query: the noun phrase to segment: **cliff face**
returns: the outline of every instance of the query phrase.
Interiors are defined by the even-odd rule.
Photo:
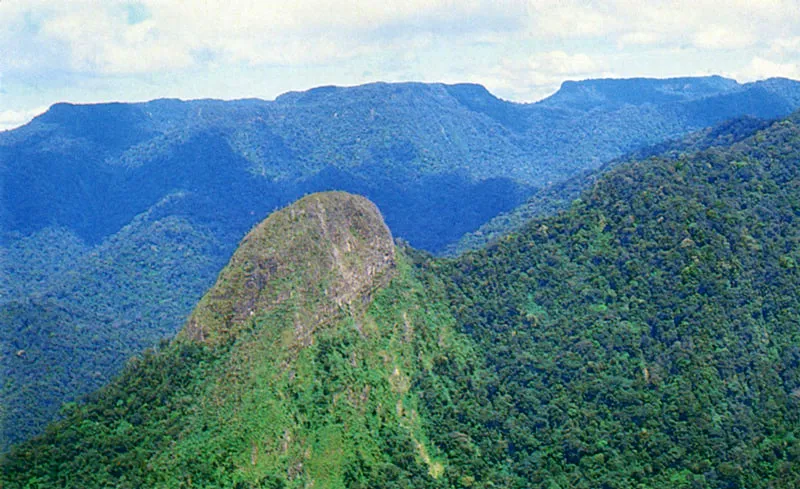
[[[800,327],[800,114],[774,123],[735,144],[623,164],[603,176],[564,213],[534,222],[486,249],[451,260],[422,259],[412,267],[407,248],[395,250],[376,210],[361,198],[338,193],[311,196],[279,212],[249,234],[177,340],[131,364],[125,373],[86,403],[73,407],[43,437],[18,445],[0,460],[0,485],[4,488],[97,487],[316,488],[597,487],[708,487],[713,489],[800,487]]]
[[[271,212],[311,192],[336,189],[365,195],[380,207],[393,234],[428,252],[440,253],[468,233],[479,231],[464,248],[472,248],[521,224],[531,214],[530,208],[479,230],[481,225],[533,197],[548,210],[572,203],[585,180],[580,175],[630,151],[669,140],[733,117],[774,118],[800,107],[800,82],[777,79],[743,85],[717,77],[659,80],[595,80],[565,84],[560,92],[537,104],[518,104],[500,100],[478,85],[392,84],[379,83],[347,88],[326,87],[280,97],[277,101],[159,100],[135,104],[57,105],[24,127],[0,134],[0,309],[7,348],[0,361],[9,381],[0,383],[0,427],[0,451],[43,430],[57,416],[58,406],[86,395],[120,373],[126,359],[176,334],[235,249],[243,235]],[[558,185],[578,175],[578,184]],[[25,358],[13,354],[26,349]]]
[[[293,338],[301,345],[313,341],[311,335],[317,325],[343,311],[356,311],[368,304],[372,292],[388,282],[393,274],[395,252],[391,234],[374,204],[364,198],[341,192],[328,192],[308,196],[289,207],[273,214],[248,233],[212,288],[193,312],[181,336],[197,341],[216,344],[235,336],[238,330],[279,306],[293,305],[297,312]]]
[[[441,373],[466,370],[467,351],[446,307],[431,295],[433,277],[424,278],[394,246],[392,237],[377,208],[365,198],[339,192],[313,194],[277,212],[250,231],[174,341],[130,364],[124,373],[85,404],[70,407],[64,420],[54,425],[41,437],[22,444],[0,462],[0,486],[25,488],[32,479],[42,483],[38,487],[387,487],[402,482],[402,487],[440,487],[442,479],[460,476],[460,468],[449,464],[437,438],[447,435],[429,431],[437,422],[426,413],[427,399],[443,407],[468,390]],[[114,466],[112,472],[104,469],[106,462]]]

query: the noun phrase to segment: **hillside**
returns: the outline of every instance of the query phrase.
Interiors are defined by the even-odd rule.
[[[105,385],[119,370],[126,358],[158,343],[159,339],[174,336],[174,321],[183,319],[209,287],[208,277],[216,275],[225,263],[218,259],[220,244],[207,229],[193,227],[188,221],[177,216],[162,217],[150,214],[140,216],[113,237],[97,247],[87,249],[79,240],[65,230],[44,231],[29,240],[43,242],[56,249],[31,250],[27,243],[17,242],[7,253],[8,269],[26,270],[18,290],[13,292],[18,299],[0,304],[0,346],[0,375],[4,380],[0,393],[4,408],[0,415],[0,452],[9,444],[40,432],[44,424],[53,419],[61,404]],[[69,261],[54,270],[47,256],[52,253],[62,253]]]
[[[381,208],[394,235],[435,254],[500,213],[510,211],[530,197],[548,208],[574,200],[575,180],[619,155],[743,114],[769,119],[787,113],[800,102],[800,83],[779,79],[743,84],[716,77],[657,80],[592,80],[565,84],[556,95],[534,105],[501,101],[478,85],[374,84],[350,88],[326,87],[284,95],[273,101],[159,100],[140,104],[56,105],[27,126],[0,134],[0,344],[4,345],[0,365],[7,381],[0,385],[0,426],[9,427],[0,439],[0,450],[37,432],[56,415],[58,406],[104,384],[119,372],[127,358],[174,335],[234,251],[240,237],[271,212],[313,191],[339,189],[367,196]]]
[[[436,385],[435,398],[449,399],[452,383],[432,371],[437,364],[458,366],[459,341],[445,310],[433,300],[401,252],[396,251],[389,232],[375,206],[362,198],[342,193],[314,194],[270,216],[246,236],[215,284],[200,302],[176,340],[131,362],[121,377],[94,395],[88,404],[69,406],[66,419],[50,428],[41,439],[17,448],[2,463],[3,487],[110,487],[354,487],[424,485],[444,476],[443,454],[430,441],[432,427],[419,406],[423,386]]]
[[[499,214],[482,225],[477,230],[465,234],[455,243],[448,246],[444,254],[454,256],[470,250],[478,250],[512,232],[519,231],[531,219],[549,216],[569,208],[573,201],[577,199],[605,173],[616,166],[624,163],[656,156],[673,158],[717,146],[728,146],[752,136],[758,131],[769,126],[770,121],[748,117],[742,117],[729,120],[722,123],[690,134],[684,137],[640,148],[619,158],[614,159],[593,170],[586,170],[564,181],[536,189],[524,203],[510,211]]]
[[[84,404],[71,406],[65,420],[51,426],[43,436],[19,445],[0,461],[4,487],[108,486],[299,487],[315,482],[326,487],[664,487],[755,488],[796,487],[800,481],[800,363],[798,317],[800,289],[800,116],[792,115],[732,145],[621,164],[604,175],[563,214],[529,222],[525,228],[487,248],[452,259],[438,259],[410,250],[395,250],[372,205],[360,198],[337,193],[312,196],[274,215],[250,233],[175,341],[131,364],[120,378]]]
[[[621,165],[598,179],[565,214],[528,223],[523,230],[482,251],[469,253],[440,267],[439,273],[453,277],[452,297],[459,325],[474,338],[493,369],[495,392],[491,397],[496,419],[507,420],[500,429],[508,438],[510,463],[521,487],[795,487],[800,483],[798,431],[800,427],[800,364],[798,360],[798,240],[800,236],[800,120],[797,115],[779,122],[732,146]]]
[[[500,100],[478,85],[374,84],[351,88],[323,87],[279,97],[274,101],[244,100],[230,102],[159,100],[140,104],[56,105],[23,128],[0,134],[0,170],[3,186],[0,214],[3,232],[31,233],[52,225],[69,228],[90,245],[112,234],[165,197],[182,190],[197,204],[209,199],[218,218],[198,210],[196,219],[225,227],[239,236],[268,212],[307,193],[332,187],[363,193],[384,207],[391,229],[414,245],[433,252],[523,199],[530,188],[562,180],[638,148],[667,140],[741,115],[773,119],[799,107],[800,83],[779,79],[742,85],[717,77],[656,80],[643,79],[567,82],[557,94],[536,104],[517,104]],[[491,196],[502,193],[505,201]]]

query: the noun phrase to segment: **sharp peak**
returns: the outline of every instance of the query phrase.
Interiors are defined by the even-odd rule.
[[[293,334],[297,345],[302,346],[313,340],[311,335],[317,326],[344,310],[358,309],[366,304],[374,291],[386,284],[393,274],[395,251],[391,234],[376,206],[364,197],[337,191],[311,194],[270,215],[247,234],[214,285],[199,303],[179,336],[204,343],[220,344],[238,336],[238,332],[247,324],[279,308],[294,304],[300,310],[313,311],[313,318],[296,322]]]

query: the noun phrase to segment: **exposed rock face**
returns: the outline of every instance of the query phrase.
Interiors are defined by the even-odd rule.
[[[20,450],[9,463],[0,456],[0,484],[23,488],[31,479],[49,487],[284,487],[288,488],[405,487],[444,487],[434,481],[445,476],[449,461],[430,431],[426,399],[436,395],[437,406],[467,390],[467,384],[453,384],[435,370],[469,349],[457,336],[451,314],[438,300],[442,289],[401,250],[397,250],[376,207],[364,198],[338,192],[312,195],[276,213],[250,231],[175,341],[136,360],[97,397],[73,409],[59,428],[47,430],[45,442],[31,441],[37,448]],[[83,452],[115,469],[82,461]]]
[[[192,340],[217,344],[235,335],[238,330],[264,313],[283,304],[295,304],[297,309],[294,337],[302,345],[314,340],[311,335],[317,326],[341,310],[355,311],[367,303],[372,292],[389,281],[394,267],[395,252],[391,234],[374,204],[362,197],[342,192],[328,192],[310,195],[290,206],[274,213],[248,233],[210,291],[206,294],[190,317],[181,335]]]

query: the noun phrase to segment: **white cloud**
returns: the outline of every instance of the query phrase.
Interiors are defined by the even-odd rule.
[[[0,0],[0,66],[14,86],[31,97],[30,106],[46,105],[68,96],[82,100],[112,97],[122,99],[165,96],[274,96],[276,87],[297,89],[331,83],[352,84],[375,80],[475,81],[505,97],[531,100],[553,92],[565,79],[595,78],[620,73],[630,76],[671,76],[702,73],[740,73],[745,77],[794,73],[800,46],[800,0],[651,0],[387,0],[380,2],[364,0],[201,0]],[[98,84],[109,88],[101,93],[92,91]],[[0,100],[0,107],[21,106]],[[20,96],[11,89],[5,99]]]
[[[624,28],[623,20],[616,15],[614,11],[603,6],[597,6],[589,2],[546,0],[539,1],[531,0],[529,13],[530,21],[530,32],[534,37],[547,38],[583,38],[603,36],[620,31]]]
[[[739,49],[761,41],[769,41],[797,31],[800,20],[800,3],[796,0],[732,0],[722,3],[718,0],[656,0],[644,2],[640,0],[612,0],[600,2],[581,0],[531,0],[530,34],[541,39],[555,38],[564,39],[594,39],[598,42],[620,46],[646,46],[659,45],[663,47],[691,45],[700,49]]]
[[[570,54],[560,50],[537,53],[523,59],[505,58],[484,77],[486,83],[493,88],[505,92],[513,93],[517,100],[535,101],[556,91],[563,81],[584,79],[589,77],[610,76],[609,68],[604,59],[583,53]]]
[[[699,30],[693,37],[693,44],[697,47],[704,49],[740,49],[754,44],[757,40],[753,35],[746,31],[734,31],[726,27],[717,25],[712,26]]]
[[[800,53],[800,35],[795,37],[783,38],[773,40],[770,46],[771,54],[780,55],[795,55]]]
[[[563,51],[552,51],[539,54],[530,58],[529,63],[530,72],[542,73],[549,78],[556,76],[562,79],[566,76],[582,75],[596,72],[602,69],[601,63],[594,57],[581,53],[571,55]]]
[[[0,131],[16,128],[30,122],[35,117],[41,114],[47,110],[47,107],[39,107],[34,109],[17,111],[18,110],[10,110],[0,111]]]
[[[632,32],[628,32],[621,35],[617,43],[620,48],[624,48],[627,46],[646,46],[659,44],[664,41],[664,36],[662,34],[650,31],[634,31]]]
[[[795,79],[800,79],[800,63],[796,62],[776,62],[756,55],[744,69],[734,74],[735,77],[741,81],[750,81],[759,80],[772,77],[781,77]]]
[[[129,26],[122,15],[114,15],[109,11],[99,10],[88,16],[82,11],[65,15],[56,16],[43,22],[41,30],[42,34],[66,46],[70,55],[70,65],[75,71],[107,74],[138,73],[185,68],[193,65],[193,57],[184,49],[176,49],[168,43],[169,39],[162,36],[153,21],[146,21]]]
[[[739,49],[761,42],[774,44],[792,33],[800,37],[800,9],[796,0],[729,0],[722,9],[718,0],[612,0],[601,2],[582,0],[414,0],[375,2],[360,0],[305,0],[290,2],[271,0],[205,0],[201,2],[141,0],[139,11],[148,13],[141,21],[128,25],[130,2],[85,0],[62,2],[48,0],[7,0],[0,2],[0,32],[32,37],[60,47],[59,60],[39,56],[0,56],[0,63],[6,66],[15,60],[30,58],[65,63],[72,70],[110,74],[161,72],[195,67],[211,59],[248,64],[304,65],[336,62],[366,56],[394,56],[419,44],[416,39],[434,37],[452,42],[454,50],[466,48],[464,44],[486,40],[500,50],[511,43],[535,40],[553,42],[585,40],[616,49],[693,46],[702,50]],[[38,25],[26,34],[24,26],[33,18]]]
[[[59,47],[59,54],[48,59],[37,55],[40,65],[45,65],[54,58],[75,71],[117,75],[178,70],[194,67],[209,56],[229,62],[252,64],[303,65],[338,61],[374,53],[381,50],[399,50],[416,43],[415,38],[429,36],[474,38],[482,35],[516,29],[525,10],[524,2],[516,0],[495,1],[483,0],[410,0],[391,2],[372,2],[353,0],[310,0],[295,2],[243,0],[207,0],[200,2],[142,0],[137,11],[148,14],[134,23],[129,23],[129,2],[79,0],[67,3],[31,0],[24,9],[22,1],[0,2],[0,30],[21,30],[35,11],[38,24],[34,32],[20,33]],[[0,64],[10,62],[0,52]]]

